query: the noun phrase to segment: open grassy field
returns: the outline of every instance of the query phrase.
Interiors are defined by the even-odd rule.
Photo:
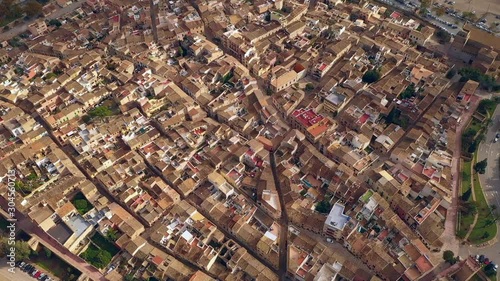
[[[471,188],[471,161],[464,161],[462,165],[462,181],[460,193],[460,197]],[[460,212],[459,223],[457,235],[460,238],[464,238],[474,220],[474,214],[465,214],[462,212]],[[473,201],[472,196],[471,195],[467,201]]]
[[[477,172],[473,175],[474,183],[474,192],[476,197],[476,201],[478,213],[478,219],[468,239],[471,243],[480,244],[488,241],[496,237],[497,231],[497,227],[496,223],[493,219],[490,208],[485,198],[479,179]]]

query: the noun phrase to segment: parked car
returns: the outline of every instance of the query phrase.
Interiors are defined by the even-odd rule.
[[[484,262],[485,258],[485,256],[484,255],[480,255],[478,259],[479,262],[482,263]]]

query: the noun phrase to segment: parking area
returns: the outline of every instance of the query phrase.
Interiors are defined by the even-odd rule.
[[[5,259],[1,259],[0,262],[0,280],[15,281],[31,281],[35,280],[33,277],[29,276],[29,275],[18,268],[15,268],[15,273],[13,273],[9,272],[9,268],[7,264],[6,263]]]
[[[25,281],[33,281],[37,280],[44,281],[55,281],[60,279],[56,277],[51,273],[49,273],[45,270],[39,266],[33,263],[24,263],[25,265],[24,269],[20,268],[20,264],[16,265],[14,269],[14,273],[9,271],[9,267],[6,263],[6,259],[0,259],[0,281],[6,280]],[[29,265],[29,267],[25,267]]]

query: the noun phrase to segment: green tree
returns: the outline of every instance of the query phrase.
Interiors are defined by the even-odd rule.
[[[20,17],[22,13],[22,9],[20,8],[18,4],[15,3],[18,1],[12,0],[4,0],[0,1],[0,18],[4,18],[2,17],[13,19]]]
[[[82,121],[87,124],[89,124],[91,122],[92,118],[90,115],[83,115],[82,117]]]
[[[412,82],[401,94],[400,97],[402,99],[412,98],[411,97],[415,96],[416,93],[415,86]]]
[[[451,38],[451,35],[447,32],[444,30],[441,29],[437,30],[435,34],[438,39],[438,42],[442,44],[444,44],[450,42]]]
[[[37,15],[41,14],[43,6],[39,3],[36,1],[33,0],[28,2],[24,5],[23,11],[27,14],[26,15],[29,17],[37,16]]]
[[[456,75],[457,71],[453,68],[451,69],[447,72],[446,77],[447,79],[451,79]]]
[[[307,83],[305,87],[306,92],[307,91],[310,91],[314,89],[314,85],[311,83]]]
[[[489,91],[499,91],[500,89],[500,84],[496,82],[495,78],[491,76],[487,75],[484,74],[477,69],[470,67],[465,67],[461,69],[460,68],[459,73],[462,77],[460,80],[461,82],[465,82],[469,80],[473,80],[474,81],[479,82],[481,88],[486,90]]]
[[[481,161],[476,163],[474,166],[474,171],[475,169],[476,173],[483,174],[486,172],[487,163],[487,159],[485,159]]]
[[[106,235],[106,238],[111,241],[113,242],[117,240],[118,238],[118,234],[116,230],[114,229],[109,229]]]
[[[373,83],[379,80],[381,76],[379,71],[378,71],[374,69],[366,72],[365,73],[362,78],[362,81],[369,84]]]
[[[459,207],[462,213],[463,213],[466,215],[472,215],[477,213],[477,203],[473,201],[469,201],[467,202],[461,201]]]
[[[470,12],[463,12],[462,16],[467,19],[473,21],[477,20],[476,19],[476,15],[474,13]]]
[[[468,128],[462,135],[461,139],[462,143],[461,142],[462,147],[462,151],[467,151],[472,144],[473,146],[475,135],[476,137],[477,132],[476,130],[472,128]]]
[[[454,255],[453,251],[447,250],[443,252],[443,260],[451,264],[454,264],[456,261],[455,255]]]
[[[15,246],[10,244],[9,245],[9,241],[7,237],[1,237],[0,240],[0,257],[5,257],[9,252],[10,254],[11,247],[15,247],[16,260],[21,261],[27,260],[31,254],[31,250],[27,242],[19,240],[15,241]]]
[[[82,199],[78,199],[74,201],[74,205],[78,212],[82,214],[83,213],[87,210],[88,206],[87,200]]]
[[[489,111],[490,112],[494,111],[497,105],[497,102],[493,100],[489,99],[484,99],[486,100],[481,100],[481,101],[478,106],[478,109],[476,110],[482,114],[487,115]]]
[[[437,7],[432,10],[436,13],[436,15],[439,17],[445,14],[446,11],[444,7]]]
[[[49,258],[52,256],[52,251],[48,250],[50,249],[44,248],[45,255],[48,259]]]
[[[470,198],[472,193],[472,189],[470,188],[468,189],[467,190],[467,191],[462,194],[461,199],[464,201],[469,201]]]
[[[327,201],[324,200],[317,203],[316,206],[315,210],[320,213],[326,214],[329,213],[332,207],[332,205]]]
[[[52,26],[60,27],[62,24],[59,20],[55,19],[51,19],[48,23],[51,27]]]
[[[105,251],[99,251],[96,256],[94,260],[94,264],[99,268],[103,268],[107,266],[111,260],[112,258],[111,254],[109,252]]]
[[[112,259],[112,255],[107,251],[101,249],[97,249],[95,246],[91,245],[86,251],[81,254],[81,257],[96,267],[101,269],[107,266],[111,260]]]

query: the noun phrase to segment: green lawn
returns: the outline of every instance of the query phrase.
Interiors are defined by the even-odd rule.
[[[465,193],[471,186],[471,162],[469,161],[465,161],[463,162],[462,173],[462,177],[461,194]]]
[[[474,182],[474,192],[476,196],[476,201],[478,208],[478,218],[477,222],[468,239],[471,243],[480,244],[488,241],[496,237],[497,231],[497,227],[496,222],[492,221],[491,213],[490,208],[485,197],[481,186],[479,180],[478,174],[473,174]]]
[[[458,238],[464,238],[470,228],[470,227],[474,220],[474,214],[467,214],[460,212],[459,222],[459,226],[457,234]],[[462,181],[460,195],[461,197],[471,186],[471,172],[470,174],[471,166],[471,161],[464,161],[462,165]],[[468,201],[473,201],[472,196],[471,195]]]
[[[362,201],[366,203],[367,201],[368,203],[369,198],[373,195],[373,191],[371,189],[367,191],[366,190],[365,194],[362,195],[361,200]]]
[[[91,239],[99,248],[108,252],[113,256],[114,256],[118,253],[120,249],[111,242],[104,237],[100,234],[96,232],[92,237]]]

